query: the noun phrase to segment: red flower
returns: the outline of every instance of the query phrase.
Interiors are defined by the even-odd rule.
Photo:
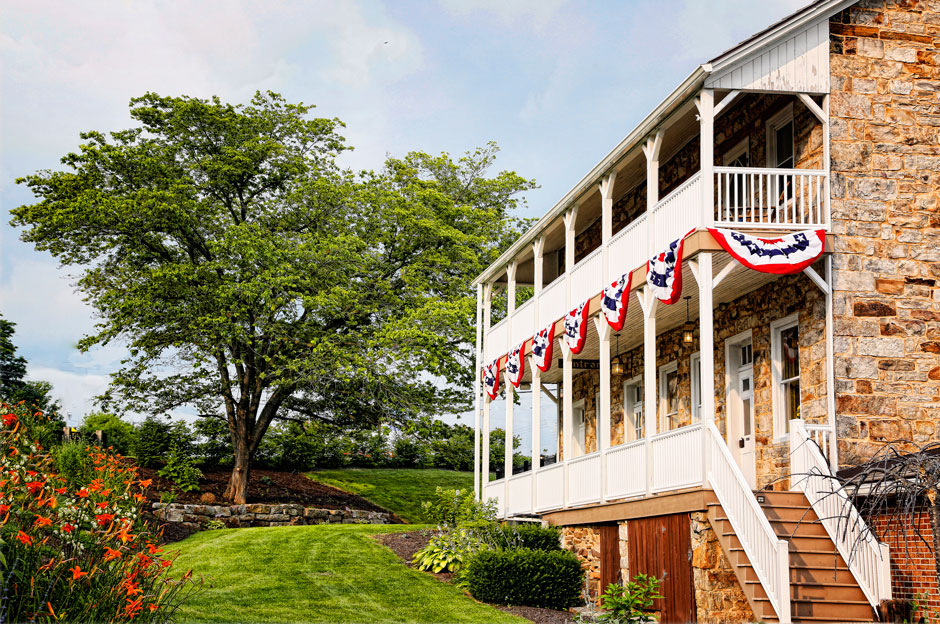
[[[76,495],[80,498],[87,498],[89,495],[89,491],[85,488],[83,488],[77,492]]]
[[[105,547],[105,561],[112,561],[110,560],[121,558],[121,553],[119,550],[108,548],[110,547]]]
[[[38,473],[36,471],[30,470],[26,470],[27,474],[31,477],[35,477]]]
[[[149,554],[157,554],[163,552],[163,549],[158,548],[153,544],[148,544],[147,546]]]
[[[12,425],[17,422],[17,415],[10,413],[6,413],[2,415],[2,419],[3,425],[8,427]]]
[[[132,620],[143,607],[142,602],[142,598],[137,598],[135,601],[130,598],[125,599],[129,603],[125,606],[124,613],[129,616]]]
[[[147,479],[145,480],[141,480],[140,482],[140,486],[144,488],[146,488],[150,486],[152,482],[152,479]]]
[[[99,526],[104,527],[109,525],[114,518],[114,514],[101,514],[96,516],[96,519]]]
[[[33,481],[26,484],[27,489],[29,489],[31,493],[35,494],[43,488],[44,483],[40,481]]]
[[[61,530],[67,534],[72,532],[73,531],[75,527],[67,523],[64,523],[61,528]]]
[[[149,605],[148,603],[148,608],[151,613],[155,611],[159,608],[158,605],[151,603]]]
[[[38,527],[51,526],[52,522],[51,518],[41,516],[37,515],[34,525]]]
[[[4,515],[5,514],[9,511],[10,507],[11,506],[7,505],[0,504],[0,515]]]
[[[80,567],[76,565],[75,567],[67,569],[72,573],[72,581],[76,580],[88,574],[87,572],[83,572]]]
[[[62,488],[56,488],[55,491],[57,493],[61,495],[62,495],[66,494],[67,490],[68,489],[64,487]]]
[[[31,546],[33,542],[33,538],[27,534],[22,531],[18,531],[17,538],[20,542],[27,546]]]
[[[95,505],[100,509],[104,509],[107,508],[108,504],[105,500],[104,502],[100,502]]]

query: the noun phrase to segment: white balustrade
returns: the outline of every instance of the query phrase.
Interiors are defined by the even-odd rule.
[[[508,349],[508,324],[507,319],[504,319],[490,329],[486,336],[485,345],[485,356],[484,363],[488,364],[497,358],[507,353]]]
[[[566,298],[566,292],[564,275],[562,276],[543,289],[539,299],[539,311],[540,327],[532,327],[529,335],[534,335],[536,332],[545,327],[552,321],[556,321],[564,316],[568,310],[568,302]]]
[[[759,228],[827,227],[829,220],[826,197],[826,172],[821,170],[724,167],[715,167],[716,215],[716,225],[726,227],[738,227],[743,226]]]
[[[701,199],[702,193],[700,185],[701,175],[696,173],[681,185],[666,196],[655,205],[648,219],[651,224],[652,252],[657,253],[663,250],[673,241],[681,237],[697,226],[701,225]]]
[[[608,246],[609,252],[609,272],[605,282],[612,282],[628,271],[632,271],[645,263],[647,259],[649,243],[647,236],[647,218],[645,213],[638,218],[628,224],[612,237]]]
[[[512,334],[511,347],[513,348],[518,345],[524,340],[530,339],[534,334],[534,309],[535,311],[534,299],[529,299],[513,312],[512,321]]]
[[[644,494],[646,490],[646,444],[644,439],[629,443],[612,447],[605,452],[605,460],[607,464],[607,491],[606,495],[607,499],[624,498]]]
[[[652,465],[653,469],[652,492],[660,492],[702,485],[702,424],[695,424],[655,435],[651,440]]]
[[[512,476],[508,482],[508,499],[506,503],[507,516],[513,516],[532,513],[532,489],[533,485],[532,472],[530,471]]]
[[[569,490],[568,505],[578,505],[600,501],[601,495],[601,477],[600,472],[601,458],[598,452],[568,460]]]
[[[832,468],[834,455],[836,449],[833,445],[833,433],[832,428],[828,425],[811,424],[803,422],[805,429],[808,435],[819,447],[822,454],[829,462],[830,469]]]
[[[485,483],[483,499],[486,500],[492,499],[496,501],[497,505],[497,513],[498,517],[505,517],[505,484],[503,478]]]
[[[572,309],[585,300],[598,294],[604,287],[605,283],[602,270],[603,266],[602,249],[599,247],[575,265],[572,270],[571,301],[569,307]]]
[[[557,463],[539,469],[535,474],[536,494],[536,511],[540,512],[563,507],[564,503],[564,480],[565,468],[562,463]]]
[[[704,430],[709,456],[708,480],[748,559],[780,621],[790,622],[789,556],[788,542],[778,538],[751,490],[719,431],[712,422],[707,422]]]
[[[791,466],[791,488],[803,492],[871,605],[877,608],[881,601],[892,599],[889,547],[885,544],[879,543],[848,497],[831,474],[829,464],[802,420],[791,420],[789,437]]]

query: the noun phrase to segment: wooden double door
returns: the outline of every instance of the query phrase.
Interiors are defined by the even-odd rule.
[[[661,622],[696,622],[696,614],[691,560],[692,556],[689,513],[683,513],[627,520],[627,552],[630,577],[643,573],[661,580],[660,593],[664,596],[654,607],[661,612]],[[620,579],[620,559],[618,525],[600,526],[601,591],[611,582],[621,582],[627,579]]]

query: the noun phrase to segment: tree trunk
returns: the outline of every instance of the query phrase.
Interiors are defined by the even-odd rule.
[[[235,442],[234,456],[235,461],[229,482],[223,496],[235,504],[244,504],[246,503],[251,461],[251,455],[249,451],[249,440],[241,439]]]

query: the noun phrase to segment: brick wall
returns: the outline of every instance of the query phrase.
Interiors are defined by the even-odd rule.
[[[940,274],[940,217],[938,199],[940,183],[940,100],[940,57],[935,46],[940,33],[940,3],[920,0],[867,0],[831,18],[831,180],[833,230],[837,234],[834,258],[836,295],[834,299],[837,411],[842,464],[854,464],[869,456],[884,442],[901,437],[921,442],[940,438],[940,355],[940,291],[935,287]]]
[[[770,323],[796,312],[799,317],[802,416],[810,422],[824,422],[826,417],[825,332],[825,300],[820,290],[804,275],[782,277],[731,302],[721,304],[715,310],[715,387],[716,423],[722,432],[727,432],[727,410],[725,388],[725,344],[727,340],[747,330],[751,330],[754,359],[754,400],[758,488],[773,483],[777,489],[783,489],[786,482],[776,481],[788,473],[788,448],[786,442],[774,444],[773,425]],[[674,361],[678,363],[679,383],[679,424],[683,426],[692,423],[690,356],[699,350],[698,331],[692,345],[681,344],[681,327],[657,336],[657,368]],[[643,345],[625,352],[621,357],[625,367],[624,378],[611,380],[611,445],[624,442],[623,399],[623,382],[643,374]],[[586,439],[588,453],[596,450],[595,419],[595,398],[599,392],[599,371],[588,371],[574,377],[573,401],[584,399],[587,413]]]
[[[883,516],[876,524],[876,532],[891,548],[892,589],[894,599],[903,600],[918,600],[923,606],[921,613],[930,622],[940,622],[940,584],[937,577],[936,566],[932,544],[932,532],[929,518],[926,513],[919,513],[914,522],[896,523]]]

